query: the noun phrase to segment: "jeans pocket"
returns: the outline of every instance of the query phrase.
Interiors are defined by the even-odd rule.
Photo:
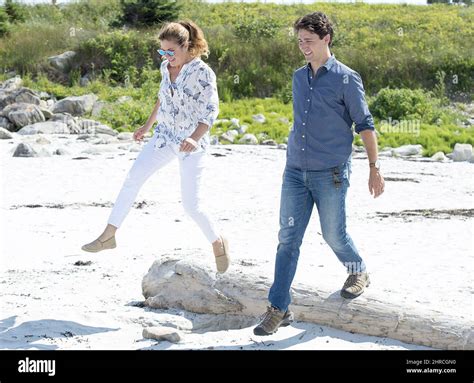
[[[351,170],[350,167],[350,163],[346,162],[333,168],[333,178],[334,186],[338,189],[342,186],[347,187],[351,186],[350,185],[350,174]]]

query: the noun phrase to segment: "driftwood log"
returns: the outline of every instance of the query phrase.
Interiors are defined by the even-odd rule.
[[[352,332],[396,339],[404,342],[441,349],[474,349],[474,335],[472,321],[448,314],[426,309],[421,305],[410,307],[402,306],[387,299],[383,301],[365,294],[353,300],[346,300],[340,297],[339,291],[324,291],[315,287],[295,283],[292,292],[292,301],[291,308],[295,315],[296,320],[314,323]],[[207,266],[185,260],[167,259],[154,262],[141,284],[146,306],[163,309],[176,308],[198,313],[213,314],[231,314],[242,315],[256,318],[262,314],[267,304],[267,296],[271,281],[263,277],[237,271],[231,271],[219,276]]]

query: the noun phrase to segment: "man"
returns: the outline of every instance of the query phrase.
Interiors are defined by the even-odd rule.
[[[315,203],[317,205],[323,237],[345,267],[349,275],[342,288],[341,295],[349,299],[359,296],[370,283],[365,265],[346,229],[345,198],[349,183],[353,135],[351,126],[355,123],[355,132],[361,134],[368,156],[369,190],[376,198],[384,192],[384,181],[380,171],[373,119],[368,108],[360,75],[337,60],[330,50],[334,34],[332,24],[325,14],[316,12],[298,19],[293,26],[297,34],[299,47],[307,62],[305,66],[295,71],[293,78],[293,98],[294,124],[289,136],[286,167],[284,172],[281,196],[279,243],[276,256],[274,282],[269,293],[270,306],[253,332],[257,335],[271,335],[280,327],[291,323],[294,315],[288,309],[290,302],[290,288],[295,274],[302,240]]]

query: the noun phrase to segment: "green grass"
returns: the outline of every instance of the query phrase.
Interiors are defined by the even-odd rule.
[[[474,51],[472,43],[474,39],[474,8],[442,5],[426,6],[348,4],[327,3],[284,5],[257,3],[227,3],[215,4],[181,0],[183,4],[181,18],[192,18],[203,28],[209,42],[211,53],[208,62],[218,75],[219,87],[223,100],[254,97],[275,97],[285,92],[291,81],[291,73],[304,63],[291,30],[291,26],[297,17],[316,10],[326,12],[335,22],[335,37],[333,51],[337,58],[361,74],[368,94],[372,95],[386,87],[434,90],[439,83],[436,75],[442,71],[446,74],[443,88],[450,97],[467,100],[471,99],[474,86]],[[83,75],[89,71],[92,63],[119,82],[131,77],[136,85],[140,82],[142,68],[151,69],[150,62],[157,61],[153,53],[158,43],[149,36],[155,36],[160,26],[145,29],[119,33],[109,25],[119,15],[119,0],[88,0],[55,8],[50,5],[28,6],[26,22],[15,25],[8,36],[0,39],[0,67],[7,70],[15,70],[21,74],[29,72],[35,74],[42,69],[47,57],[71,49],[80,50],[75,71]],[[150,58],[143,57],[148,52]]]
[[[43,76],[34,81],[29,77],[24,78],[24,86],[40,91],[46,91],[59,99],[71,95],[81,95],[89,93],[96,93],[101,101],[106,101],[110,103],[110,109],[106,109],[98,119],[104,123],[119,131],[133,131],[145,122],[156,102],[159,83],[156,79],[159,73],[151,71],[143,86],[138,88],[130,87],[109,86],[100,81],[94,81],[85,87],[74,86],[70,87],[54,83]],[[382,118],[375,116],[375,126],[379,132],[378,139],[380,148],[388,147],[396,147],[408,144],[422,144],[425,156],[430,156],[439,151],[448,153],[453,150],[455,143],[469,143],[474,145],[474,127],[466,128],[458,126],[464,120],[461,115],[449,109],[439,106],[432,106],[439,117],[435,123],[427,123],[420,119],[407,120],[412,121],[419,121],[419,134],[409,133],[383,132]],[[228,102],[220,101],[219,120],[235,118],[239,119],[240,124],[249,126],[247,132],[257,135],[263,133],[280,144],[284,142],[289,133],[292,121],[292,104],[284,103],[276,98],[251,98]],[[212,127],[211,134],[220,134],[232,128],[230,122],[220,122]],[[267,118],[264,124],[254,122],[252,116],[261,113]],[[120,96],[131,96],[132,100],[119,104],[115,102]],[[362,145],[360,136],[355,135],[355,144]],[[462,111],[462,103],[457,107]],[[5,77],[0,76],[0,82]]]
[[[471,102],[474,85],[474,51],[472,43],[474,36],[474,8],[441,5],[429,6],[346,4],[325,3],[284,5],[257,3],[227,3],[215,4],[183,0],[181,18],[190,18],[202,27],[209,42],[211,53],[207,61],[217,74],[221,102],[219,119],[237,118],[248,127],[247,133],[262,134],[282,143],[288,135],[292,119],[291,80],[293,71],[304,63],[290,28],[297,17],[318,10],[327,13],[335,22],[335,37],[333,51],[338,59],[359,72],[363,79],[368,100],[379,130],[379,147],[421,143],[425,149],[424,154],[429,156],[437,151],[450,152],[456,142],[473,144],[473,129],[460,128],[461,115],[446,108],[447,96]],[[13,69],[23,77],[25,86],[53,94],[56,98],[92,93],[111,104],[100,117],[101,121],[120,131],[133,130],[145,122],[155,103],[160,81],[158,66],[156,33],[160,26],[127,31],[111,28],[110,24],[120,13],[119,0],[87,0],[58,7],[45,4],[25,7],[26,21],[11,26],[8,34],[0,39],[0,67],[3,73]],[[71,73],[57,77],[48,67],[46,58],[67,50],[79,51]],[[389,118],[405,121],[419,121],[420,135],[404,133],[385,133],[380,129],[382,121]],[[93,77],[91,83],[85,87],[78,86],[79,78],[87,73]],[[230,129],[230,123],[221,123],[212,128],[212,135]],[[251,118],[259,113],[265,114],[266,122],[260,125]],[[133,100],[120,104],[114,103],[118,98],[127,95]],[[360,144],[360,137],[356,136],[355,142]]]

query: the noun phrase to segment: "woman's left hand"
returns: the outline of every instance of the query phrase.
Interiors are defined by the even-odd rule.
[[[180,151],[185,152],[191,152],[197,149],[198,145],[196,141],[190,137],[189,137],[182,141],[180,148]]]

